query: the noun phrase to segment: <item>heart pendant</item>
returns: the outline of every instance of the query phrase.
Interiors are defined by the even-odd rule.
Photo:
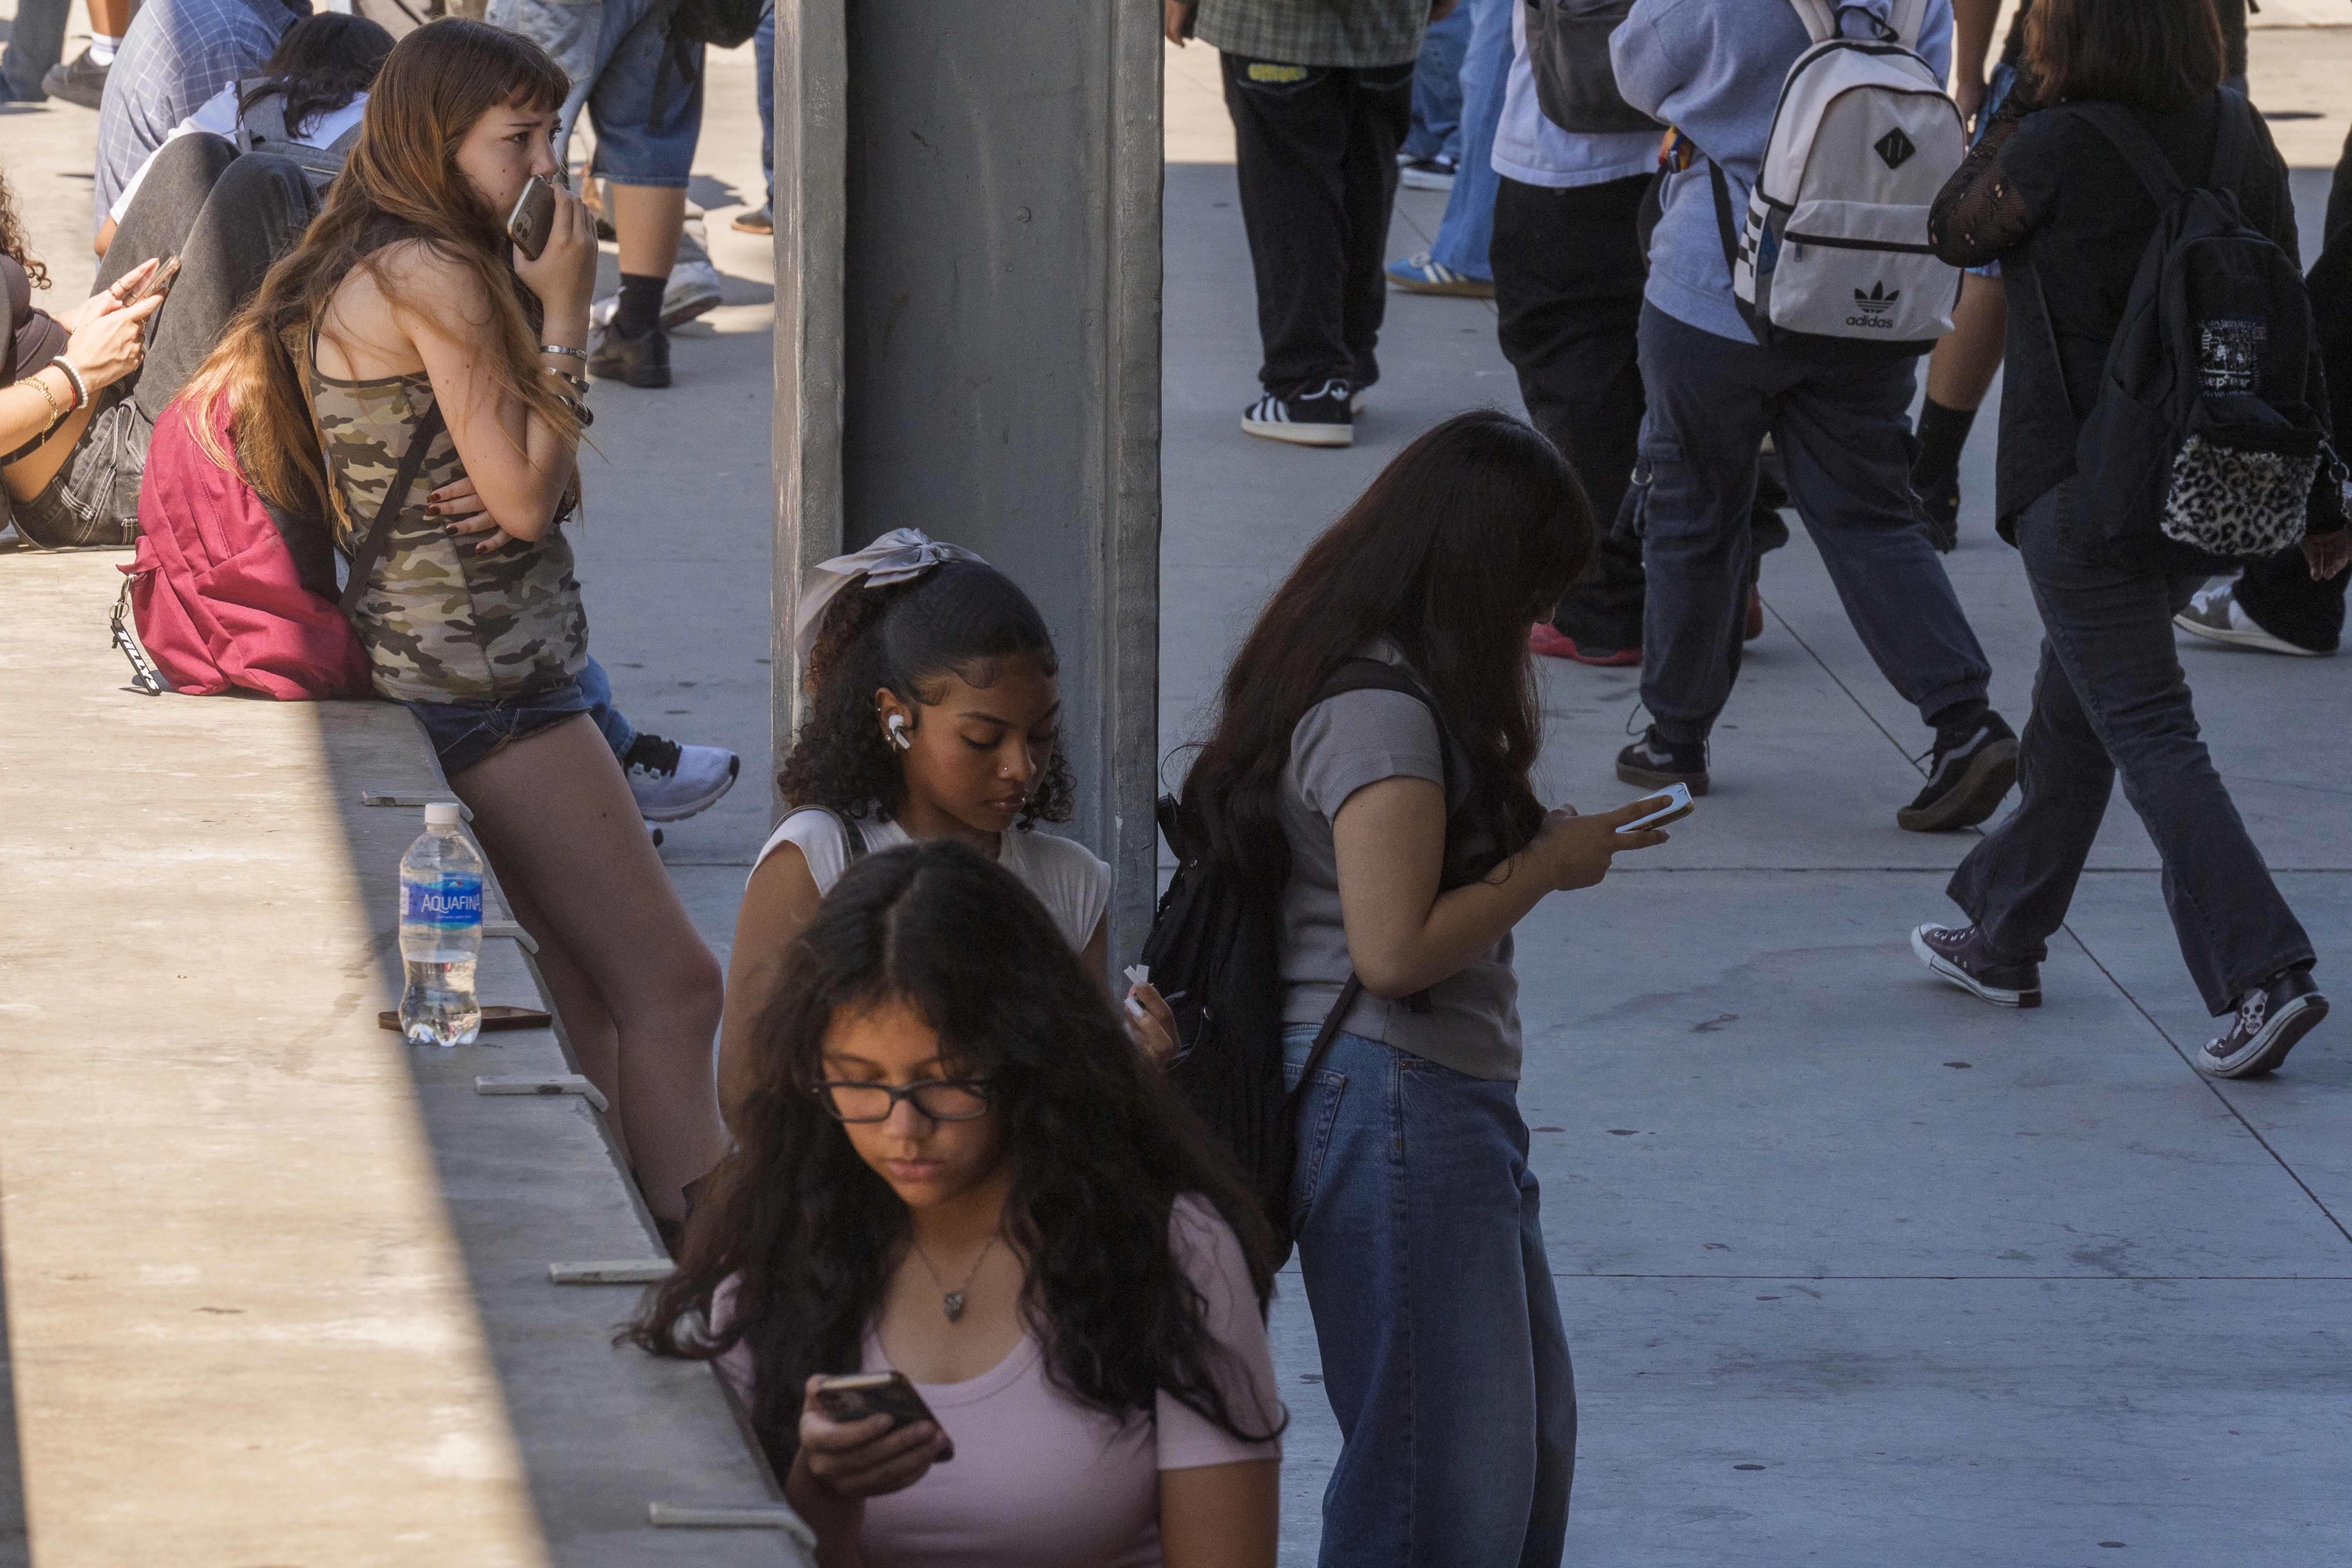
[[[958,1321],[965,1310],[966,1300],[964,1291],[947,1291],[943,1297],[943,1306],[946,1318],[950,1322]]]

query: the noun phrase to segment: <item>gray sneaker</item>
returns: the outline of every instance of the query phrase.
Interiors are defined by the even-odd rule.
[[[680,261],[667,277],[662,302],[660,321],[664,330],[673,329],[703,315],[722,302],[721,287],[713,265],[707,260],[688,259]],[[592,325],[599,329],[609,326],[618,310],[617,292],[595,302],[592,309]]]
[[[730,790],[740,773],[740,758],[723,748],[685,744],[641,732],[635,740],[624,762],[625,773],[641,816],[649,824],[675,822],[690,817],[713,805]]]
[[[2188,607],[2174,617],[2176,626],[2208,640],[2283,655],[2307,658],[2326,657],[2330,650],[2309,648],[2295,645],[2269,632],[2252,618],[2235,600],[2233,581],[2209,585],[2193,595]]]
[[[93,63],[87,48],[71,62],[62,62],[48,68],[42,79],[42,89],[49,96],[93,110],[100,110],[104,88],[110,67]]]

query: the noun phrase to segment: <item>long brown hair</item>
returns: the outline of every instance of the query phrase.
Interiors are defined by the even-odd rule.
[[[248,480],[273,502],[316,515],[324,512],[328,489],[311,414],[293,354],[309,353],[309,340],[338,287],[354,267],[365,268],[389,298],[397,293],[376,256],[361,249],[370,228],[388,219],[418,233],[437,256],[476,274],[490,319],[468,323],[486,339],[485,370],[500,397],[520,403],[557,429],[575,434],[579,424],[539,366],[537,302],[511,271],[510,241],[455,161],[458,146],[481,115],[500,105],[541,112],[560,107],[569,88],[567,76],[537,45],[510,32],[464,18],[444,18],[408,33],[385,58],[364,108],[362,136],[297,248],[272,267],[257,294],[225,329],[219,345],[190,379],[183,395],[200,408],[218,395],[230,398],[239,461]],[[201,419],[193,427],[209,447],[213,426]],[[228,467],[228,453],[211,450],[214,459]]]
[[[1505,858],[1525,847],[1546,815],[1528,780],[1538,749],[1539,707],[1526,641],[1530,622],[1547,618],[1589,561],[1595,539],[1591,504],[1567,460],[1533,427],[1496,410],[1458,414],[1421,436],[1389,464],[1349,510],[1313,543],[1261,615],[1224,678],[1218,726],[1188,771],[1181,803],[1189,837],[1199,830],[1219,867],[1264,896],[1280,889],[1290,858],[1280,822],[1279,787],[1295,728],[1338,666],[1379,637],[1392,640],[1432,693],[1468,764],[1467,808]]]
[[[14,196],[4,172],[0,172],[0,252],[17,262],[25,272],[32,289],[47,289],[48,279],[45,266],[30,254],[21,222],[16,209]]]
[[[2105,100],[2155,112],[2179,111],[2211,95],[2225,72],[2224,42],[2212,0],[2038,0],[2025,15],[2025,62],[2038,83],[2041,102]]]

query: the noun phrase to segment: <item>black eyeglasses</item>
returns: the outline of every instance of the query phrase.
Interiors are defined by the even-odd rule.
[[[973,1120],[986,1113],[989,1107],[987,1080],[928,1080],[895,1087],[876,1083],[822,1082],[814,1087],[835,1119],[846,1123],[872,1123],[887,1121],[901,1100],[911,1101],[919,1113],[937,1122]]]

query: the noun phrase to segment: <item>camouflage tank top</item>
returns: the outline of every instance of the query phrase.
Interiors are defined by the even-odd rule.
[[[431,702],[488,701],[525,695],[578,677],[586,658],[586,625],[572,552],[559,527],[534,542],[516,541],[485,555],[475,549],[481,536],[454,536],[425,511],[427,495],[466,474],[451,436],[439,432],[352,613],[352,626],[371,660],[373,690],[392,700]],[[311,391],[330,479],[336,490],[335,542],[347,554],[355,550],[376,517],[416,426],[433,408],[435,391],[425,374],[366,381],[339,381],[320,374],[312,361]]]

